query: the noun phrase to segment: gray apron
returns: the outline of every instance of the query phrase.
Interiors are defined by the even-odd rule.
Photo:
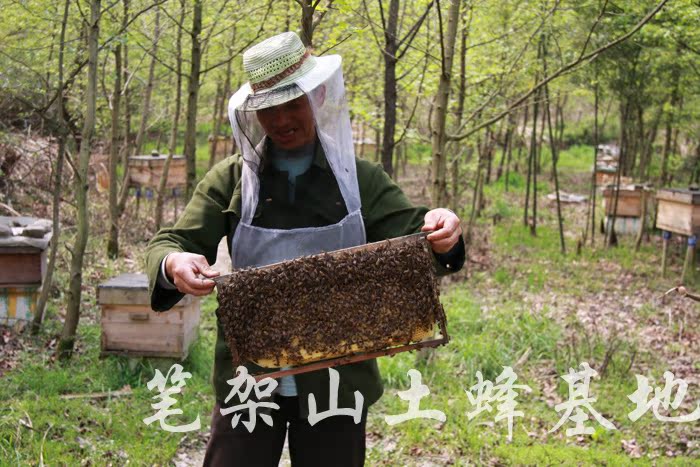
[[[337,223],[325,226],[290,229],[275,229],[252,226],[252,218],[257,206],[258,196],[245,196],[246,189],[259,190],[259,179],[250,188],[246,182],[249,178],[244,175],[242,182],[241,212],[242,216],[233,237],[231,247],[233,268],[257,267],[309,255],[365,244],[366,236],[361,211],[359,188],[355,175],[354,183],[339,183],[339,188],[349,213]],[[346,178],[348,173],[339,173],[335,163],[329,162],[336,179]],[[242,171],[249,171],[248,176],[257,177],[245,163]]]
[[[243,170],[249,172],[242,177],[242,216],[233,237],[231,247],[233,268],[259,267],[304,256],[365,244],[366,236],[361,211],[359,188],[354,171],[344,170],[340,171],[336,170],[336,164],[329,163],[337,180],[354,176],[355,180],[345,183],[339,183],[339,187],[349,213],[338,223],[320,227],[315,227],[288,229],[276,229],[259,227],[251,225],[253,214],[256,210],[258,197],[249,192],[246,197],[245,189],[259,190],[259,181],[256,174],[244,163]],[[274,390],[279,391],[280,385]],[[247,179],[253,183],[246,183]]]

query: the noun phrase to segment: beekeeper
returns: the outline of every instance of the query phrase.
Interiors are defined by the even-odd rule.
[[[193,196],[174,227],[162,229],[148,245],[147,258],[152,308],[160,312],[169,309],[186,294],[203,296],[213,291],[216,272],[209,267],[215,261],[219,240],[226,235],[234,268],[257,266],[418,232],[434,231],[427,236],[434,252],[437,274],[459,271],[464,262],[464,249],[459,218],[449,209],[414,207],[379,165],[355,158],[340,55],[313,56],[294,32],[286,32],[263,41],[243,53],[243,64],[248,80],[229,100],[229,116],[239,153],[215,165],[198,185]],[[287,433],[293,466],[356,466],[364,464],[366,409],[378,400],[384,390],[375,359],[339,367],[338,407],[354,407],[354,391],[359,390],[365,399],[362,420],[356,424],[350,416],[332,416],[312,426],[308,422],[308,395],[313,392],[319,412],[329,409],[329,371],[323,370],[282,378],[272,397],[281,408],[271,411],[273,427],[259,422],[251,434],[240,422],[234,430],[231,421],[234,414],[222,415],[220,409],[240,403],[237,395],[224,403],[232,388],[227,382],[234,377],[231,357],[219,322],[213,376],[216,398],[204,465],[277,466]],[[254,373],[255,364],[245,365]]]

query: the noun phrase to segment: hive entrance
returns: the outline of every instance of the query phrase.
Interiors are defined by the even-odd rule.
[[[233,359],[233,366],[250,361],[267,368],[301,365],[316,361],[381,350],[422,341],[433,336],[438,325],[445,343],[447,339],[444,311],[439,301],[439,293],[432,263],[432,254],[424,236],[409,236],[345,250],[300,258],[265,267],[239,270],[217,282],[219,305],[218,313]]]

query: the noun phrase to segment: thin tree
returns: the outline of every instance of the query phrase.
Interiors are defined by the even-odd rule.
[[[150,54],[151,58],[148,71],[148,75],[142,98],[142,106],[140,114],[140,119],[138,131],[132,148],[131,155],[133,156],[140,153],[145,139],[148,121],[151,111],[151,102],[155,79],[155,73],[156,59],[158,52],[158,45],[160,38],[161,31],[160,26],[160,8],[156,6],[155,13],[154,32]]]
[[[163,218],[163,208],[168,176],[171,162],[177,147],[177,135],[181,110],[182,92],[182,44],[183,28],[185,12],[185,0],[180,0],[180,16],[177,24],[175,64],[175,75],[176,81],[174,106],[168,148],[168,156],[165,161],[158,188],[155,212],[155,216],[156,230],[160,230]]]
[[[130,77],[128,36],[127,25],[128,25],[130,0],[123,0],[122,28],[123,40],[123,58],[122,62],[123,70],[123,75],[122,79],[124,87],[122,92],[124,101],[124,142],[122,156],[122,165],[124,169],[124,176],[123,181],[128,181],[128,172],[127,172],[129,152],[128,148],[131,148],[131,113],[129,85]]]
[[[300,6],[302,11],[301,20],[301,39],[304,45],[308,47],[313,47],[313,35],[314,31],[320,23],[330,7],[333,5],[334,0],[328,0],[326,7],[314,18],[314,15],[321,1],[322,0],[295,0]]]
[[[597,184],[596,176],[597,162],[597,156],[599,141],[599,92],[598,69],[598,63],[595,67],[594,100],[594,113],[593,150],[593,165],[591,178],[590,195],[590,200],[587,212],[586,226],[584,230],[583,241],[582,243],[585,244],[587,239],[587,234],[589,226],[591,230],[591,246],[595,247],[596,215],[596,206]]]
[[[186,121],[184,143],[184,155],[186,160],[187,172],[186,199],[190,199],[194,191],[196,180],[196,123],[199,92],[202,77],[207,73],[230,62],[260,37],[264,30],[270,12],[272,8],[272,0],[268,2],[265,12],[255,35],[227,58],[206,68],[202,68],[202,59],[214,33],[214,26],[210,27],[206,35],[202,36],[202,0],[194,0],[192,26],[189,30],[191,42],[190,69],[187,78],[187,100]],[[228,2],[223,2],[215,15],[221,15]],[[249,18],[246,11],[237,18]]]
[[[139,129],[133,145],[129,145],[125,148],[124,167],[124,175],[119,196],[117,212],[120,217],[123,212],[128,198],[129,188],[129,170],[127,154],[134,156],[140,153],[145,139],[147,123],[151,110],[151,101],[155,78],[155,69],[158,46],[158,42],[160,37],[160,8],[156,5],[156,10],[154,32],[150,54],[151,56],[147,81],[144,89]],[[125,90],[129,87],[124,82]],[[112,227],[118,228],[118,223]]]
[[[56,103],[57,111],[58,145],[57,158],[56,162],[52,212],[53,236],[46,272],[42,289],[37,303],[32,325],[32,333],[37,334],[40,329],[52,284],[55,268],[58,248],[60,241],[60,206],[62,187],[63,168],[66,146],[67,133],[64,110],[64,96],[62,92]],[[58,72],[57,85],[59,89],[63,88],[64,73],[63,69],[65,46],[65,39],[69,10],[70,0],[65,0],[59,39],[58,58]]]
[[[192,27],[190,31],[191,46],[190,65],[190,71],[188,79],[187,98],[186,125],[184,147],[184,155],[186,160],[187,172],[186,199],[190,199],[194,191],[196,179],[196,128],[197,106],[200,83],[200,74],[202,54],[200,35],[202,31],[202,0],[194,0]]]
[[[537,169],[536,165],[537,153],[537,123],[538,119],[539,103],[541,91],[538,90],[533,99],[533,109],[532,128],[530,141],[528,163],[528,170],[526,196],[524,222],[526,226],[530,224],[530,231],[533,236],[536,235],[537,198]],[[532,202],[532,220],[529,222],[528,214],[529,206],[528,199]],[[531,199],[529,198],[532,191]]]
[[[400,0],[390,0],[386,16],[384,12],[383,0],[378,0],[382,31],[384,38],[384,45],[382,46],[374,29],[374,23],[370,20],[369,22],[376,41],[380,48],[384,59],[384,126],[382,135],[381,162],[385,171],[389,176],[393,176],[393,155],[395,144],[395,134],[397,119],[397,80],[396,70],[397,64],[408,50],[426,18],[434,2],[430,2],[423,13],[402,38],[399,37],[399,14]],[[369,12],[366,0],[362,2],[369,18]]]
[[[552,126],[551,111],[551,104],[548,83],[544,87],[544,92],[546,104],[546,111],[547,123],[552,161],[552,173],[555,186],[556,201],[561,253],[564,254],[566,253],[560,195],[559,183],[557,167],[558,155],[557,147]],[[543,64],[543,70],[545,79],[547,75],[547,39],[543,38],[542,50]]]
[[[443,31],[440,1],[437,0],[437,11],[440,28],[441,62],[441,73],[437,93],[435,97],[435,108],[433,113],[432,134],[432,183],[431,200],[433,206],[444,206],[447,196],[447,186],[446,179],[447,157],[445,153],[446,133],[446,118],[451,86],[452,69],[461,0],[451,0],[448,12],[446,36]]]
[[[86,90],[86,110],[82,133],[77,170],[75,176],[75,191],[77,210],[77,232],[75,242],[71,250],[70,279],[67,297],[67,307],[63,330],[57,347],[57,351],[60,358],[70,358],[74,348],[76,332],[80,316],[83,260],[89,233],[88,202],[88,191],[89,185],[88,174],[92,140],[95,127],[96,113],[97,73],[99,26],[99,22],[101,11],[101,0],[90,0],[90,19],[87,25],[88,33],[88,72]]]
[[[214,108],[212,138],[210,148],[209,169],[211,169],[215,163],[221,129],[224,124],[226,115],[228,98],[230,97],[231,87],[232,61],[228,61],[224,74],[225,78],[223,88],[217,83],[217,91]],[[234,25],[232,28],[231,42],[228,47],[228,53],[232,55],[236,37],[236,29]]]
[[[119,253],[119,243],[118,239],[119,229],[119,216],[117,170],[119,155],[119,142],[121,138],[119,121],[120,119],[120,107],[122,88],[121,78],[122,72],[122,46],[119,42],[114,50],[115,62],[115,82],[111,102],[111,140],[109,160],[109,202],[110,226],[107,247],[107,253],[110,258],[116,258]]]
[[[674,139],[672,135],[674,128],[676,116],[681,98],[680,89],[681,66],[679,64],[681,52],[680,45],[676,50],[676,59],[671,67],[671,86],[670,107],[666,116],[666,122],[664,143],[662,157],[662,163],[660,179],[661,186],[668,183],[669,174],[668,165],[669,155],[675,151]]]

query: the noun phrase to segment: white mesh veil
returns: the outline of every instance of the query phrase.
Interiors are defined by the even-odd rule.
[[[349,213],[361,208],[350,122],[341,67],[341,57],[337,55],[332,56],[316,57],[317,63],[313,70],[300,78],[293,84],[274,91],[278,100],[281,93],[288,93],[286,101],[303,93],[307,96],[313,110],[317,134],[325,153],[326,158],[334,173]],[[252,95],[251,87],[246,83],[229,101],[229,115],[234,137],[244,159],[242,175],[242,206],[241,221],[247,223],[251,222],[258,201],[259,181],[257,174],[261,163],[261,154],[266,135],[258,120],[254,110],[244,110],[248,107],[260,108],[260,101],[250,105],[252,100],[264,99],[265,96]],[[322,93],[312,92],[321,85],[325,85],[325,98],[321,98]],[[281,101],[286,100],[283,95]]]

